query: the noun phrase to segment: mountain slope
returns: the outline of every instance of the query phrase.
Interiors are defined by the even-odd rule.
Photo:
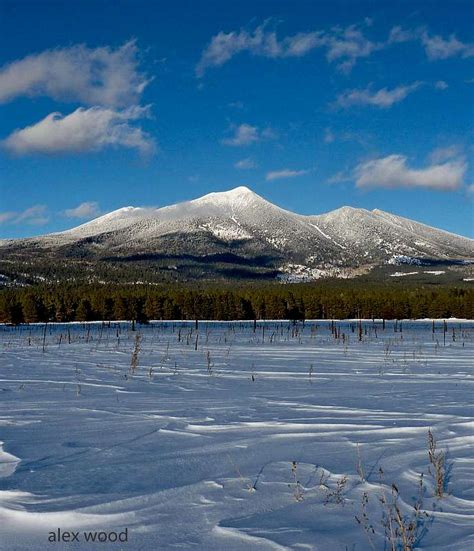
[[[0,242],[0,251],[5,258],[18,261],[25,258],[48,257],[64,262],[81,259],[88,262],[140,262],[155,263],[155,267],[169,267],[169,261],[178,272],[186,262],[206,266],[205,276],[213,277],[213,266],[220,264],[248,266],[251,273],[259,268],[269,269],[268,276],[295,272],[309,279],[327,275],[350,276],[380,265],[404,261],[457,263],[474,258],[474,242],[469,239],[424,225],[386,212],[344,207],[325,214],[310,216],[299,215],[276,206],[244,187],[239,187],[227,192],[211,193],[195,200],[157,209],[128,207],[117,210],[70,230],[35,238],[4,241]],[[198,272],[189,277],[200,276]]]

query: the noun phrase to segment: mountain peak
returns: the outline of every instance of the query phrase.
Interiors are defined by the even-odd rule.
[[[225,193],[229,195],[239,196],[242,195],[246,195],[250,194],[252,195],[256,195],[251,189],[246,186],[239,186],[232,189],[221,193]]]
[[[193,203],[200,204],[212,204],[217,206],[220,205],[235,205],[237,204],[242,206],[247,205],[256,200],[265,201],[262,198],[246,186],[239,186],[228,191],[212,192],[194,200]]]
[[[209,198],[235,199],[253,197],[258,197],[252,190],[245,186],[239,186],[232,189],[226,191],[216,192],[212,192],[203,196],[199,199]]]

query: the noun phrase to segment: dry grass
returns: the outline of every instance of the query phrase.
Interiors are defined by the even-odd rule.
[[[424,530],[424,525],[423,520],[429,517],[428,513],[422,510],[423,500],[423,478],[421,475],[419,485],[419,495],[409,514],[403,514],[399,501],[399,494],[398,489],[393,483],[391,489],[391,493],[388,499],[384,493],[379,499],[382,506],[382,526],[384,527],[385,539],[388,545],[389,551],[413,551]]]
[[[331,504],[329,503],[335,504],[344,505],[345,501],[345,490],[348,479],[347,475],[344,475],[336,481],[336,485],[334,488],[328,489],[325,497],[324,504]]]
[[[423,475],[419,475],[418,494],[414,504],[410,507],[408,512],[403,512],[399,497],[399,491],[396,485],[392,483],[389,495],[383,490],[378,499],[381,507],[380,525],[383,531],[384,545],[383,549],[390,551],[413,551],[418,543],[426,532],[426,523],[430,516],[423,508],[423,500],[424,492]],[[369,495],[364,491],[361,500],[361,512],[359,516],[355,516],[356,521],[365,530],[370,547],[375,551],[376,547],[374,541],[376,531],[368,513]]]
[[[289,487],[293,489],[293,496],[296,502],[300,502],[304,500],[304,493],[303,488],[298,479],[297,461],[292,461],[291,468],[292,483],[289,484]]]
[[[134,349],[132,353],[131,361],[130,366],[130,371],[132,374],[135,373],[136,369],[137,369],[138,365],[139,356],[141,348],[141,335],[138,333],[135,337]]]
[[[433,471],[430,468],[430,474],[432,474],[435,480],[435,495],[440,498],[442,498],[444,494],[446,477],[446,456],[444,451],[438,451],[437,447],[437,443],[430,428],[428,431],[428,451],[429,461]]]

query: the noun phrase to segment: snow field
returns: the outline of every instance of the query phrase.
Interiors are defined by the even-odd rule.
[[[472,367],[474,324],[457,321],[435,323],[435,333],[429,321],[395,323],[370,322],[325,322],[317,321],[294,325],[289,322],[250,323],[200,323],[158,322],[132,330],[128,324],[52,324],[1,328],[0,413],[0,550],[49,549],[48,532],[56,530],[129,530],[128,543],[94,543],[94,549],[156,549],[365,551],[373,548],[365,531],[355,518],[361,519],[363,494],[368,494],[367,515],[375,532],[369,536],[376,550],[385,549],[381,496],[390,500],[392,483],[398,488],[398,504],[405,518],[411,517],[423,472],[423,509],[429,516],[420,517],[416,549],[461,551],[473,548],[474,473],[472,407]],[[446,451],[445,495],[439,499],[428,457],[428,428],[433,431],[439,450]],[[83,542],[58,545],[56,549],[91,549]],[[135,369],[131,365],[134,348],[137,360]]]

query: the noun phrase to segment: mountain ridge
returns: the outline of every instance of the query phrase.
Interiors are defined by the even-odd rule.
[[[120,208],[71,229],[32,238],[0,241],[0,253],[11,258],[44,255],[65,262],[69,259],[106,262],[133,262],[145,259],[156,267],[166,267],[170,258],[182,266],[191,261],[195,275],[199,273],[195,265],[205,266],[205,273],[212,278],[213,266],[217,269],[217,264],[234,265],[248,264],[255,268],[259,258],[264,259],[271,277],[294,277],[298,280],[309,280],[324,277],[348,277],[369,271],[376,266],[413,262],[418,263],[443,262],[449,264],[469,263],[474,257],[474,240],[378,209],[371,210],[346,206],[321,214],[309,215],[298,214],[275,205],[243,185],[228,191],[210,193],[192,200],[158,208],[137,207],[129,206]]]
[[[210,203],[216,205],[220,203],[222,205],[228,204],[233,205],[229,199],[237,199],[241,201],[243,197],[251,197],[261,201],[277,209],[282,212],[306,219],[326,216],[338,213],[370,213],[387,217],[393,217],[422,225],[453,236],[472,241],[471,238],[464,236],[420,222],[377,208],[371,210],[360,207],[355,207],[348,205],[343,205],[333,210],[317,214],[300,214],[289,210],[274,204],[259,195],[246,186],[239,186],[226,191],[211,192],[197,198],[159,207],[138,207],[131,205],[122,207],[101,215],[91,220],[69,229],[33,237],[0,239],[0,243],[23,240],[38,239],[51,236],[68,234],[82,228],[87,227],[100,221],[104,221],[116,218],[120,215],[124,215],[128,218],[130,214],[138,215],[145,218],[149,214],[157,214],[168,209],[175,209],[185,205],[196,205]]]

